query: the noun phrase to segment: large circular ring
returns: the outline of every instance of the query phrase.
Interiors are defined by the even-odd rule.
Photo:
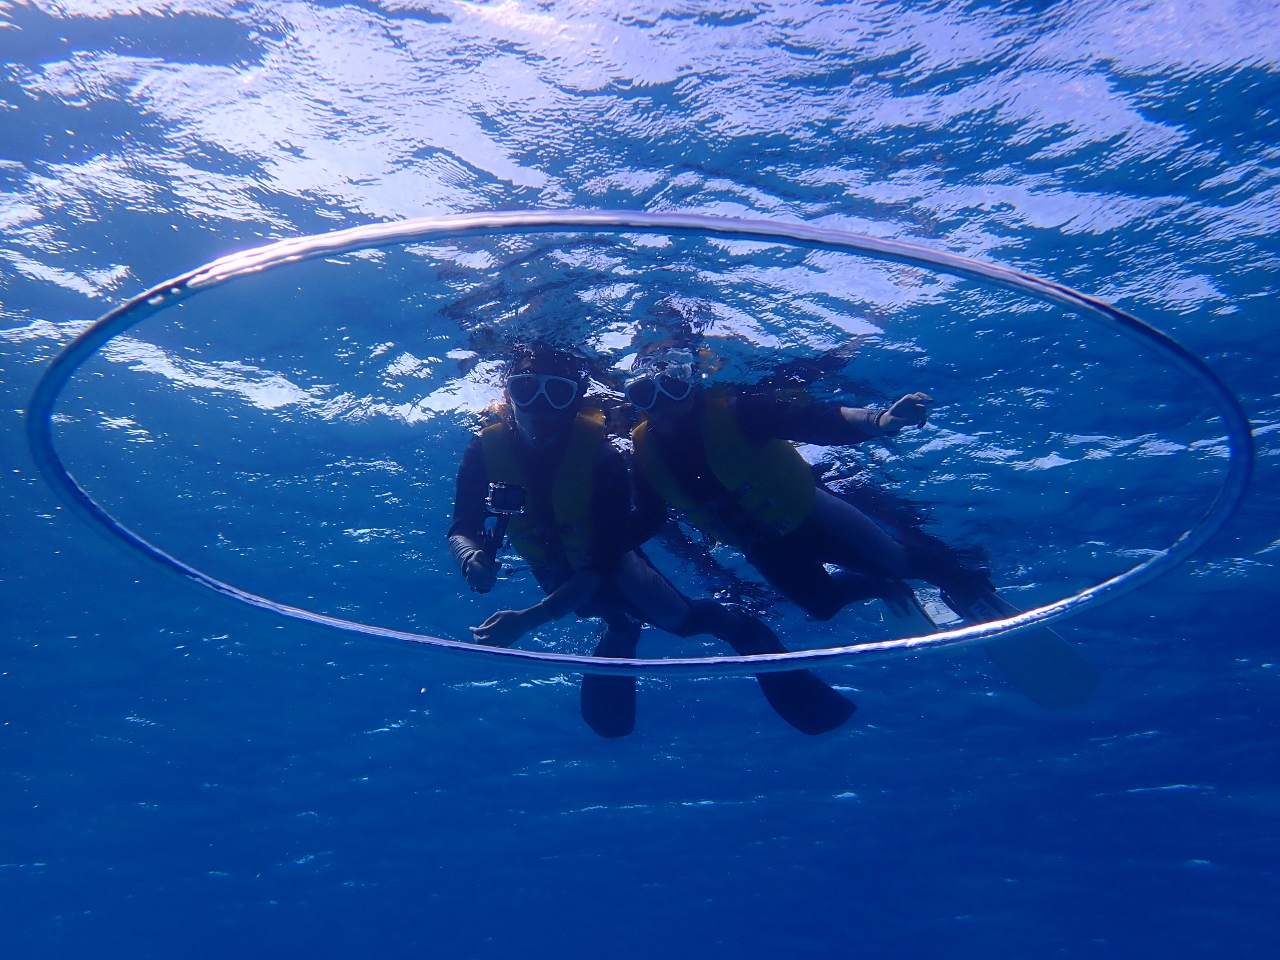
[[[570,210],[532,210],[465,214],[377,224],[276,242],[215,260],[155,286],[103,315],[58,354],[39,380],[26,413],[28,441],[38,469],[76,514],[129,548],[223,597],[294,620],[389,642],[418,644],[451,652],[615,674],[737,674],[769,672],[911,654],[978,643],[1058,621],[1124,595],[1172,570],[1222,528],[1245,494],[1254,459],[1250,424],[1241,404],[1221,379],[1200,359],[1170,337],[1122,310],[1065,286],[1019,271],[908,243],[797,223],[685,213]],[[965,277],[1020,291],[1040,300],[1071,308],[1135,339],[1199,382],[1212,398],[1226,430],[1229,458],[1223,484],[1208,511],[1173,543],[1122,574],[1066,598],[1008,618],[918,637],[766,655],[647,659],[602,659],[580,655],[484,646],[345,620],[282,604],[217,580],[153,545],[114,519],[71,477],[53,445],[52,418],[59,394],[77,369],[110,340],[137,323],[203,291],[244,276],[305,259],[428,239],[503,233],[608,231],[705,235],[849,252]]]

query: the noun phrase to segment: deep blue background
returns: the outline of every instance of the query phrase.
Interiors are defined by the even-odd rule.
[[[11,957],[521,956],[1268,957],[1276,954],[1280,793],[1275,625],[1277,350],[1273,324],[1280,24],[1272,4],[820,4],[208,3],[0,4],[0,336],[4,543],[0,572],[0,938]],[[839,222],[1023,266],[1110,298],[1177,335],[1229,379],[1259,426],[1260,467],[1246,507],[1198,559],[1153,586],[1062,628],[1104,674],[1095,700],[1063,715],[1039,712],[995,675],[979,651],[873,664],[832,675],[855,689],[861,712],[841,733],[811,741],[777,722],[748,680],[643,681],[638,732],[622,742],[599,741],[578,719],[576,678],[351,641],[227,607],[113,549],[59,509],[26,456],[20,415],[43,363],[79,323],[148,283],[259,240],[391,217],[536,205],[689,208]],[[457,636],[480,612],[440,555],[452,465],[471,421],[465,404],[416,419],[401,408],[460,376],[444,352],[469,346],[465,322],[438,312],[418,325],[416,275],[395,258],[340,267],[354,272],[310,298],[260,278],[262,325],[244,295],[136,332],[178,365],[165,370],[120,355],[91,365],[68,396],[62,441],[73,470],[132,523],[248,587]],[[971,328],[882,290],[854,310],[921,353],[887,351],[867,377],[886,392],[911,374],[941,397],[936,438],[968,436],[948,453],[904,445],[898,481],[937,503],[941,526],[996,546],[997,575],[1045,599],[1123,568],[1123,552],[1165,545],[1213,488],[1213,451],[1142,446],[1215,437],[1200,405],[1146,360],[1038,314]],[[439,356],[429,377],[391,385],[369,354],[383,332],[418,357]],[[278,404],[258,388],[272,370],[334,388]],[[473,266],[420,280],[436,302]],[[384,408],[324,406],[345,389]],[[1111,436],[1124,443],[1109,460],[1081,456]],[[1096,362],[1074,381],[1079,336]],[[1035,390],[1072,400],[1033,413]],[[1053,452],[1071,465],[1028,467]]]

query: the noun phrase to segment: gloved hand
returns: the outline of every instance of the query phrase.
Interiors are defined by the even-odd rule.
[[[469,585],[478,592],[485,593],[489,592],[495,585],[500,564],[486,552],[480,549],[475,549],[466,559],[462,566],[462,572]]]
[[[880,415],[878,422],[879,428],[888,433],[895,433],[906,425],[923,426],[927,420],[933,399],[926,394],[917,392],[905,396],[896,401],[889,409]]]

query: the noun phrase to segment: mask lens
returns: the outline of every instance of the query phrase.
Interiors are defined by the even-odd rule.
[[[681,401],[687,398],[692,388],[692,384],[687,380],[664,374],[660,378],[659,382],[663,393],[675,401]]]
[[[576,398],[578,390],[578,384],[574,381],[563,377],[547,376],[544,381],[544,388],[545,394],[551,406],[558,410],[568,407]]]
[[[507,382],[507,391],[513,403],[522,407],[527,406],[532,403],[537,396],[540,388],[539,376],[531,374],[519,374],[509,378]]]
[[[641,410],[646,410],[652,407],[656,400],[658,391],[656,381],[650,378],[644,378],[634,382],[627,387],[625,393],[628,401]]]

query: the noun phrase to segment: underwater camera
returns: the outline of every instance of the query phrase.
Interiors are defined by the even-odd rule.
[[[525,498],[525,489],[519,485],[501,482],[494,482],[489,484],[489,489],[486,504],[487,512],[491,515],[503,518],[522,514],[524,510]]]
[[[491,560],[496,560],[497,554],[505,542],[508,523],[511,516],[517,516],[523,514],[526,496],[524,486],[502,482],[491,482],[485,502],[487,514],[497,518],[493,527],[484,532],[485,551]],[[487,593],[489,589],[472,588],[472,592]]]

